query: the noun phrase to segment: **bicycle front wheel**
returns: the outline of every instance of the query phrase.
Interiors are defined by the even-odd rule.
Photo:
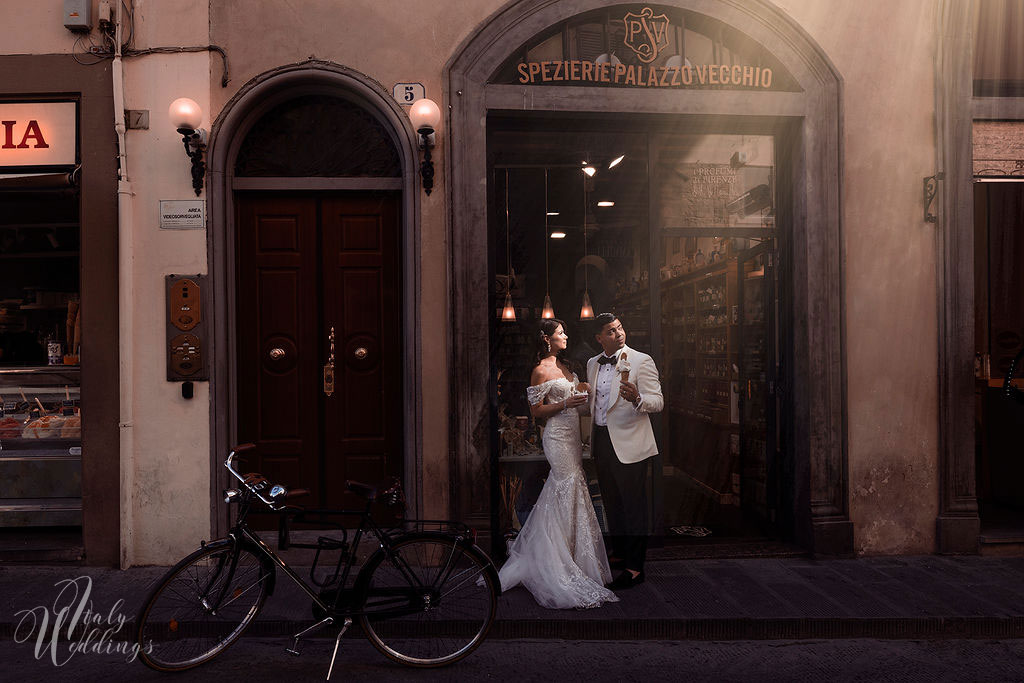
[[[159,671],[179,671],[197,666],[220,654],[238,638],[264,605],[274,574],[274,568],[249,549],[240,548],[235,561],[235,546],[226,541],[208,545],[183,559],[165,575],[152,591],[143,606],[137,621],[136,643],[139,647],[139,657],[148,666]]]
[[[420,536],[399,540],[391,548],[391,553],[379,552],[366,567],[365,602],[359,620],[365,634],[372,644],[389,658],[410,666],[435,667],[453,663],[465,657],[482,643],[495,617],[498,592],[494,571],[489,571],[490,562],[482,552],[453,538]]]

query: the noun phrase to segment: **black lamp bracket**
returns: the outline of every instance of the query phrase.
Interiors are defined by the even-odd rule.
[[[421,138],[420,146],[424,149],[424,157],[420,169],[423,188],[426,194],[430,195],[433,187],[434,171],[434,167],[430,151],[434,144],[434,131],[430,128],[424,127],[417,131]]]
[[[201,195],[203,187],[206,167],[203,157],[206,149],[206,137],[204,129],[178,128],[177,132],[183,136],[183,142],[186,154],[191,160],[192,185],[197,196]]]

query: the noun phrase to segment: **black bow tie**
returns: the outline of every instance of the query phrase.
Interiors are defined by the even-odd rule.
[[[601,365],[612,364],[617,362],[617,358],[613,357],[609,357],[602,354],[598,359],[598,363]]]

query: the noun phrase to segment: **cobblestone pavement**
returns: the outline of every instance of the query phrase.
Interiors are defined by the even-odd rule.
[[[1024,679],[1024,640],[950,640],[936,641],[876,640],[679,642],[671,641],[490,640],[459,664],[440,670],[412,670],[390,662],[363,639],[343,640],[332,681],[555,681],[722,681],[779,683],[785,681],[920,681],[924,682],[963,681],[1019,682]],[[284,638],[244,638],[211,663],[182,674],[163,674],[146,669],[139,661],[127,663],[122,655],[83,654],[56,668],[47,655],[36,661],[31,643],[0,642],[0,661],[4,662],[3,680],[24,682],[81,681],[140,681],[180,683],[213,680],[244,680],[248,683],[324,680],[333,641],[319,638],[308,642],[301,657],[295,658],[283,652]]]

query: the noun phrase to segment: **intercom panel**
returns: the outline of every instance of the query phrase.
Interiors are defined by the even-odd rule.
[[[206,289],[207,275],[167,275],[166,280],[166,337],[167,381],[192,381],[209,379],[206,348],[208,344],[204,296]]]

